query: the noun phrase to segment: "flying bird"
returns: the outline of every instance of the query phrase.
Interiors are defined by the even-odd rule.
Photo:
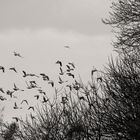
[[[59,79],[58,83],[61,84],[64,82],[59,75]]]
[[[14,82],[14,88],[13,89],[14,91],[18,91],[19,89]]]
[[[37,81],[30,81],[30,84],[33,85],[37,85],[36,82]]]
[[[54,87],[54,82],[53,81],[49,81],[48,84],[51,84],[52,87]]]
[[[18,56],[16,57],[24,58],[20,55],[21,54],[14,51],[14,56]]]
[[[28,105],[28,101],[26,100],[22,100],[21,104],[25,103],[24,102]]]
[[[1,101],[8,100],[2,96],[0,96],[0,99]]]
[[[24,75],[22,76],[25,77],[27,76],[27,74],[24,70],[22,71]]]
[[[45,103],[50,100],[48,99],[46,99],[43,95],[43,99],[42,103]]]
[[[68,87],[70,91],[72,90],[72,86],[70,85],[66,85],[66,87]]]
[[[19,120],[19,118],[17,117],[13,117],[11,118],[16,120],[17,123]]]
[[[75,77],[74,74],[70,73],[67,73],[67,75],[72,77],[73,79]]]
[[[13,95],[11,95],[15,92],[13,91],[8,90],[6,91],[7,95],[10,95],[11,99]]]
[[[16,91],[20,90],[21,91],[25,91],[23,90],[18,88],[14,82],[14,86],[13,90]]]
[[[56,63],[57,64],[59,64],[62,68],[62,62],[58,60]]]
[[[40,77],[35,74],[26,74],[29,76],[34,77],[38,77],[38,78]]]
[[[75,69],[73,67],[72,69],[69,65],[65,65],[67,66],[67,72],[69,72]]]
[[[68,49],[71,47],[69,46],[63,46]]]
[[[70,62],[68,64],[72,66],[74,69],[75,67],[74,63]]]
[[[38,89],[39,93],[44,93],[42,94],[46,95],[46,91],[45,93],[42,89]]]
[[[18,109],[17,103],[15,101],[14,106],[13,108],[15,109]]]
[[[35,107],[31,106],[27,109],[30,110],[31,108],[34,112],[34,108]]]
[[[58,74],[63,75],[64,75],[65,71],[64,73],[61,67],[60,68],[60,73]]]
[[[63,81],[59,75],[59,80],[58,83],[60,84],[64,84],[62,83],[66,82],[68,81]]]
[[[2,66],[0,66],[0,70],[2,70],[3,74],[5,72],[5,68]]]
[[[49,77],[45,74],[44,73],[40,73],[40,74],[42,77],[44,81],[49,81]]]
[[[17,73],[17,71],[14,67],[10,67],[12,68],[9,68],[9,70],[12,70]]]
[[[0,88],[0,90],[3,94],[4,92],[3,88]]]
[[[91,72],[92,77],[93,75],[93,73],[98,71],[96,70],[98,69],[93,69]]]
[[[36,97],[37,101],[39,99],[39,95],[35,95],[34,97]]]

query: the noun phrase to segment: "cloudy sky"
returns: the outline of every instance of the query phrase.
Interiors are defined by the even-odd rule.
[[[65,63],[70,62],[74,62],[77,68],[77,72],[80,74],[83,79],[88,79],[90,74],[90,70],[94,66],[100,69],[106,64],[109,56],[113,53],[113,49],[111,45],[111,40],[112,36],[110,27],[102,23],[101,19],[108,16],[109,9],[111,2],[110,0],[0,0],[0,61],[0,65],[4,66],[7,68],[14,66],[21,70],[24,69],[38,73],[39,72],[46,72],[53,76],[58,70],[55,63],[58,59]],[[4,82],[8,87],[7,83],[14,81],[16,76],[12,74],[8,74],[1,83],[1,86]],[[18,59],[13,56],[14,51],[20,52],[24,59]],[[69,50],[63,46],[70,46]],[[7,111],[5,111],[7,116],[11,115],[7,115]]]

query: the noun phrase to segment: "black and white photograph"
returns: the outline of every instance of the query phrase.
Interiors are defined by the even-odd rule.
[[[0,140],[140,140],[140,0],[0,0]]]

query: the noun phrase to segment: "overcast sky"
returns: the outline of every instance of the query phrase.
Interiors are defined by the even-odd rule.
[[[109,9],[111,2],[110,0],[0,0],[0,61],[0,65],[7,67],[16,66],[19,70],[25,69],[29,71],[42,72],[48,73],[53,76],[58,70],[55,63],[58,59],[65,63],[70,62],[74,62],[77,68],[78,73],[85,79],[90,78],[86,75],[90,75],[90,71],[93,66],[100,68],[107,63],[108,57],[113,53],[113,49],[111,45],[111,41],[112,36],[110,27],[102,23],[101,19],[108,16]],[[18,59],[13,56],[13,51],[20,52],[24,57],[24,59]],[[7,80],[14,81],[15,75],[7,74],[8,75],[4,83],[7,83]],[[66,44],[71,47],[69,49],[65,48]],[[6,111],[6,115],[9,110]]]

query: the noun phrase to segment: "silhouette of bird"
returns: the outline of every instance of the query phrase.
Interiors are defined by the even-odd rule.
[[[25,77],[27,76],[27,74],[24,70],[22,71],[24,75],[22,76]]]
[[[12,98],[14,91],[7,90],[6,92],[8,96],[9,94],[11,98]]]
[[[72,86],[70,85],[66,85],[66,87],[69,87],[70,91],[72,90]]]
[[[40,77],[35,74],[28,74],[28,76],[34,77],[38,77],[38,78]]]
[[[59,79],[58,83],[62,84],[64,82],[59,75]]]
[[[93,75],[93,73],[97,71],[97,69],[93,69],[91,72],[92,77]]]
[[[42,103],[45,103],[49,101],[49,99],[46,99],[43,95],[43,99]]]
[[[35,107],[31,106],[27,109],[30,110],[31,108],[34,112],[34,108]]]
[[[72,77],[73,79],[75,77],[74,74],[70,73],[67,73],[67,75]]]
[[[47,75],[43,73],[39,74],[41,75],[44,81],[49,81],[49,77]]]
[[[5,72],[5,68],[2,66],[0,66],[0,70],[2,70],[3,74]]]
[[[31,113],[30,116],[32,120],[36,119],[35,116],[34,117]]]
[[[14,88],[13,89],[14,91],[18,91],[19,89],[14,82]]]
[[[18,109],[17,103],[15,101],[14,106],[13,108],[15,109]]]
[[[14,67],[10,67],[12,68],[9,68],[9,70],[12,70],[17,73],[16,69]]]
[[[14,86],[13,90],[16,91],[20,90],[21,91],[25,91],[23,90],[18,88],[14,82]]]
[[[11,118],[16,120],[17,123],[19,120],[19,118],[17,117],[13,117]]]
[[[35,95],[34,97],[36,97],[37,101],[39,99],[39,95]]]
[[[5,93],[3,89],[4,88],[0,88],[0,91],[3,93]]]
[[[68,81],[63,81],[59,75],[59,80],[58,83],[60,84],[64,84],[62,83],[66,82]]]
[[[52,87],[54,87],[54,82],[53,81],[49,81],[48,84],[51,84]]]
[[[26,100],[22,100],[21,104],[25,103],[24,102],[28,105],[28,101]]]
[[[46,74],[42,73],[39,74],[42,76],[46,76]]]
[[[19,56],[17,57],[24,58],[20,55],[21,54],[14,51],[14,56]]]
[[[67,72],[69,72],[75,69],[71,68],[69,65],[65,65],[67,66]]]
[[[58,60],[56,63],[57,64],[59,64],[62,68],[62,62]]]
[[[8,100],[2,96],[0,96],[0,99],[1,101]]]
[[[33,85],[37,85],[36,82],[37,81],[30,81],[30,84]]]
[[[74,69],[75,67],[74,63],[70,62],[68,64],[72,66]]]
[[[25,82],[27,86],[27,89],[32,89],[33,87],[31,85],[30,86],[26,80]]]
[[[38,89],[39,93],[44,93],[42,94],[46,95],[46,92],[41,89]]]
[[[64,73],[61,67],[60,68],[60,73],[58,74],[63,75],[64,75],[65,71]]]
[[[71,47],[67,46],[63,46],[68,49]]]

